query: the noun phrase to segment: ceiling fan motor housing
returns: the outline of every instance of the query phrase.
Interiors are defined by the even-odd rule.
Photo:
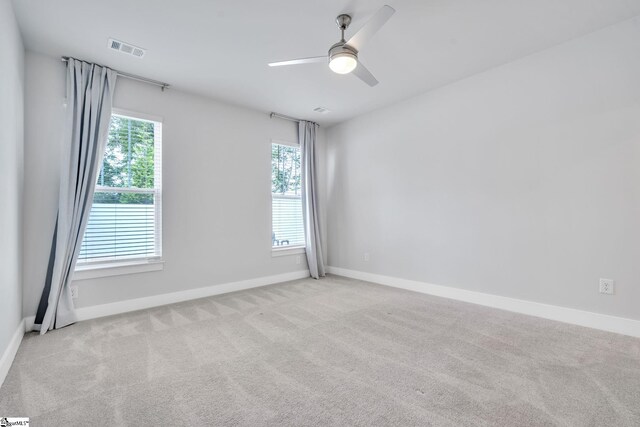
[[[333,45],[329,50],[328,54],[329,62],[335,57],[342,56],[350,56],[357,60],[358,51],[354,48],[348,45],[343,41],[342,41]]]

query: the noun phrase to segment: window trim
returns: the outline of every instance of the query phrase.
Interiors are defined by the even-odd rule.
[[[299,143],[286,140],[275,139],[271,139],[270,141],[270,145],[276,144],[281,145],[292,146],[290,147],[300,148],[300,144]]]
[[[141,258],[138,260],[131,259],[124,261],[125,260],[90,264],[77,265],[73,275],[73,282],[103,277],[141,273],[155,271],[160,271],[164,269],[164,261],[159,258]]]
[[[161,134],[154,133],[154,147],[159,147],[160,153],[154,160],[154,189],[112,187],[95,185],[94,191],[114,191],[126,193],[154,194],[154,209],[156,217],[156,224],[160,224],[155,231],[155,249],[156,255],[150,256],[134,256],[116,259],[110,258],[100,258],[89,261],[77,261],[74,273],[73,280],[85,280],[94,278],[163,270],[162,245],[162,173],[163,167],[162,162],[163,140],[164,134],[162,117],[115,107],[112,107],[110,118],[114,115],[140,121],[150,122],[159,127]],[[159,174],[157,174],[156,160],[160,163]]]
[[[152,115],[124,109],[116,107],[113,107],[111,111],[111,115],[116,115],[142,121],[163,123],[163,117],[159,116]]]
[[[297,246],[276,247],[272,247],[272,257],[291,256],[293,255],[306,254],[306,245],[295,245]]]

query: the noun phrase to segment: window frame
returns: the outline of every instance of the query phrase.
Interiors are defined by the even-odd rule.
[[[154,256],[143,256],[137,255],[119,258],[105,257],[87,261],[77,260],[75,269],[74,280],[84,280],[99,277],[137,273],[162,270],[164,262],[162,256],[162,166],[163,118],[161,117],[119,108],[113,107],[110,116],[117,116],[140,121],[150,122],[154,124],[154,188],[150,189],[127,187],[119,187],[101,186],[96,182],[94,192],[107,192],[149,194],[154,195],[154,212],[155,216],[154,239]]]
[[[270,220],[269,235],[269,239],[272,257],[289,256],[301,254],[306,254],[306,242],[307,238],[305,229],[303,230],[304,234],[305,242],[304,244],[293,245],[284,247],[280,246],[272,246],[273,224],[273,201],[271,169],[271,156],[273,144],[283,145],[301,149],[300,144],[299,143],[286,140],[276,139],[269,139],[269,161],[270,171],[269,176],[270,212],[269,216]]]

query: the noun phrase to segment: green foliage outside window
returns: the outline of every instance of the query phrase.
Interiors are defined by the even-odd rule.
[[[97,185],[108,187],[150,189],[154,189],[154,124],[150,122],[132,119],[114,115],[111,119],[107,144],[101,170],[98,179]],[[94,203],[147,204],[153,204],[153,194],[126,193],[122,192],[96,192],[94,196]]]
[[[277,144],[272,144],[272,193],[276,194],[295,195],[300,195],[301,185],[300,152],[300,148]]]

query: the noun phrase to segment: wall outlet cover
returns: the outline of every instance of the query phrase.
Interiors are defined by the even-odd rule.
[[[599,292],[602,294],[614,295],[614,280],[612,279],[608,279],[600,278],[599,283]]]
[[[78,297],[78,287],[76,286],[71,286],[71,289],[72,299],[77,299]]]

